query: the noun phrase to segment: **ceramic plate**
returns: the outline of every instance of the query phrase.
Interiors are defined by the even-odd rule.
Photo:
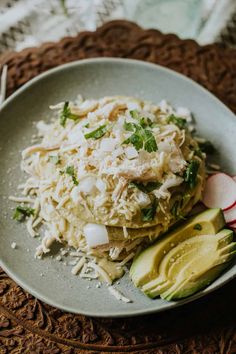
[[[99,289],[95,288],[96,283],[86,281],[71,274],[71,267],[65,265],[48,256],[41,260],[34,260],[35,249],[39,242],[38,238],[32,238],[28,235],[25,225],[11,220],[13,203],[7,200],[10,194],[17,194],[17,185],[24,179],[19,167],[20,159],[20,151],[30,143],[32,135],[36,130],[33,122],[50,117],[49,105],[62,101],[76,98],[79,93],[86,97],[98,98],[109,95],[130,95],[157,102],[166,98],[173,106],[186,106],[193,112],[199,134],[212,141],[219,151],[217,158],[224,170],[232,174],[236,174],[236,156],[235,151],[236,119],[233,113],[217,99],[207,91],[189,79],[168,69],[155,65],[133,60],[103,58],[74,62],[49,71],[32,80],[5,101],[0,114],[0,167],[0,201],[1,205],[0,226],[0,253],[1,267],[21,286],[30,293],[49,304],[67,311],[95,316],[127,316],[151,313],[170,309],[198,298],[217,288],[236,276],[236,264],[232,265],[222,276],[206,289],[187,299],[176,302],[166,302],[160,299],[152,300],[143,295],[139,290],[135,289],[128,277],[123,278],[117,288],[134,302],[127,304],[116,300],[108,291],[105,285]],[[11,249],[12,242],[16,242],[17,248]]]

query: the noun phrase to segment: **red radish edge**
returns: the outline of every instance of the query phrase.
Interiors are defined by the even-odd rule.
[[[233,186],[235,182],[232,177],[225,173],[221,172],[212,175],[208,178],[206,184],[205,189],[203,192],[203,197],[202,201],[204,205],[210,208],[218,207],[223,209],[224,211],[228,210],[232,208],[236,205],[236,186],[235,188],[235,192],[231,196],[231,192],[234,192],[234,187]],[[228,182],[229,189],[228,187],[228,200],[223,198],[221,191],[220,193],[220,188],[217,184],[221,183],[222,181],[225,182],[223,187],[226,187]],[[213,185],[209,184],[210,183],[211,183],[212,178],[223,178],[223,180],[215,180]],[[227,191],[226,194],[227,196]],[[214,198],[215,195],[215,200]],[[222,202],[225,201],[224,203]],[[225,202],[227,201],[228,203]]]
[[[236,206],[234,206],[234,207],[224,212],[224,217],[227,224],[236,222]]]
[[[236,200],[234,203],[226,208],[225,208],[221,210],[226,211],[234,207],[235,205],[236,207]]]

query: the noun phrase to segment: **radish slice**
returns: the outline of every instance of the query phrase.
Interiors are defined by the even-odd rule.
[[[236,207],[236,203],[235,201],[232,205],[222,210],[225,211],[226,211],[234,207],[235,205]]]
[[[228,226],[231,228],[236,229],[236,221],[235,221],[231,223],[230,222]]]
[[[236,204],[235,206],[225,211],[224,210],[224,215],[226,223],[231,223],[231,224],[235,222],[236,222]]]
[[[203,195],[203,202],[207,207],[212,208],[217,208],[226,209],[230,207],[235,203],[236,199],[236,185],[235,181],[231,177],[224,173],[216,173],[208,178]]]

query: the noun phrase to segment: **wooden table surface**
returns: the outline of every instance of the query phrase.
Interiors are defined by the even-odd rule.
[[[43,303],[24,291],[0,269],[0,354],[11,353],[47,354],[68,353],[155,353],[161,354],[194,353],[199,354],[236,353],[236,281],[232,282],[204,298],[171,311],[159,314],[125,319],[100,319],[66,313]],[[212,92],[236,113],[236,50],[216,45],[200,46],[192,40],[181,40],[174,35],[164,35],[155,30],[144,30],[131,22],[123,21],[113,21],[104,25],[95,32],[84,32],[73,38],[65,38],[58,43],[48,43],[38,48],[26,49],[19,53],[6,53],[0,57],[0,65],[7,64],[9,69],[7,91],[8,95],[12,93],[26,82],[40,73],[61,64],[80,59],[102,56],[140,59],[165,66],[189,76]]]

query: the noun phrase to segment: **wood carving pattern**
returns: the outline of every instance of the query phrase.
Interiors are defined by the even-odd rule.
[[[227,285],[213,294],[194,303],[164,314],[124,319],[109,319],[91,318],[80,315],[73,315],[54,308],[41,302],[18,287],[4,272],[0,269],[0,354],[11,353],[15,354],[26,353],[46,354],[107,353],[122,353],[177,354],[182,353],[187,354],[236,353],[236,307],[235,296],[236,286],[235,282]],[[37,48],[27,49],[19,53],[10,53],[0,57],[0,65],[6,63],[9,68],[8,93],[9,95],[26,82],[40,73],[58,65],[75,60],[100,56],[110,56],[140,59],[160,64],[180,72],[194,79],[210,90],[229,106],[232,110],[236,111],[236,51],[213,45],[201,47],[191,40],[182,41],[174,35],[164,35],[155,30],[143,30],[135,24],[124,21],[114,21],[106,24],[93,33],[85,32],[74,38],[66,38],[58,43],[49,43]]]

